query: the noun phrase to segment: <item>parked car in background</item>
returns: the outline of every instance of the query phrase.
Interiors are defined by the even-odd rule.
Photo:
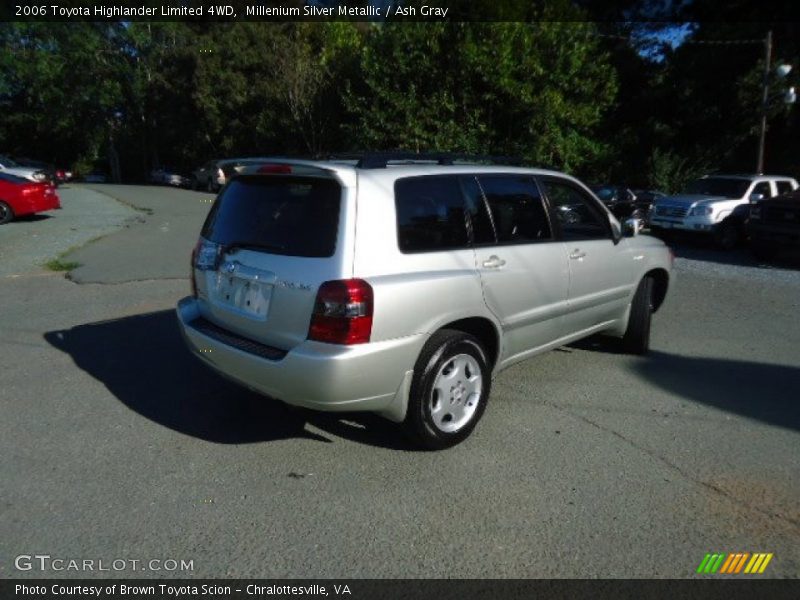
[[[233,159],[227,159],[219,162],[219,166],[223,173],[223,185],[227,183],[232,179],[243,172],[245,169],[254,165],[262,164],[265,160],[262,158],[237,158]]]
[[[646,214],[645,220],[648,225],[651,216],[654,203],[660,199],[664,198],[668,195],[663,192],[656,190],[634,189],[633,192],[636,197],[636,203],[640,210]]]
[[[83,177],[83,181],[89,183],[107,183],[107,176],[105,172],[101,170],[93,170]]]
[[[771,199],[761,200],[750,207],[749,216],[747,223],[747,233],[749,237],[751,250],[755,257],[761,260],[770,260],[782,252],[800,250],[800,189]]]
[[[742,240],[742,219],[746,219],[749,212],[748,204],[776,196],[780,193],[797,189],[799,184],[795,179],[783,176],[751,175],[707,175],[689,184],[683,193],[658,199],[654,205],[650,221],[651,230],[655,233],[673,229],[713,235],[720,248],[731,249]]]
[[[607,185],[597,185],[590,187],[597,196],[621,222],[629,218],[636,218],[640,220],[644,223],[647,218],[649,210],[649,203],[640,206],[638,196],[629,188],[621,186]]]
[[[24,167],[32,168],[44,172],[48,181],[57,186],[59,182],[57,176],[57,168],[53,165],[42,161],[26,158],[20,158],[18,157],[14,159],[16,163]]]
[[[23,166],[6,156],[0,155],[0,173],[4,173],[13,175],[35,182],[47,182],[47,174],[39,169]]]
[[[418,443],[433,450],[455,445],[470,434],[487,406],[493,376],[521,360],[601,331],[620,338],[623,349],[639,355],[648,351],[652,316],[666,296],[672,269],[672,254],[663,242],[620,223],[584,184],[562,173],[537,169],[444,162],[391,162],[391,155],[366,156],[357,163],[261,159],[227,184],[209,212],[191,259],[192,295],[179,301],[177,311],[183,334],[197,357],[231,379],[290,404],[326,411],[370,411],[402,424]],[[579,223],[565,220],[561,205],[581,215]]]
[[[257,158],[230,158],[213,160],[206,163],[201,167],[193,171],[191,179],[191,188],[197,190],[205,190],[214,193],[219,192],[222,187],[234,177],[241,173],[246,167],[261,163],[265,159]]]
[[[180,174],[173,169],[166,167],[161,167],[151,171],[149,177],[149,182],[157,184],[168,185],[176,187],[187,187],[189,184],[189,179]]]
[[[46,182],[33,182],[18,176],[0,172],[0,224],[6,223],[18,217],[61,208],[59,198],[56,192],[55,187]]]
[[[195,190],[205,190],[211,192],[216,192],[224,185],[225,177],[223,172],[219,165],[220,160],[210,160],[194,171],[191,176],[191,187]]]

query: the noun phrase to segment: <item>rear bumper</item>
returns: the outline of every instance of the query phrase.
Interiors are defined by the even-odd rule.
[[[293,405],[324,411],[368,411],[382,413],[398,421],[404,415],[408,389],[407,378],[427,337],[422,334],[391,340],[351,346],[342,346],[309,341],[303,342],[276,360],[265,358],[264,354],[246,350],[249,344],[243,343],[241,348],[202,332],[192,324],[201,318],[195,298],[187,297],[178,302],[177,314],[183,335],[193,353],[205,363],[223,375],[256,391]]]
[[[13,208],[15,215],[20,216],[33,214],[61,208],[60,201],[56,193],[26,199],[20,202],[14,204]]]

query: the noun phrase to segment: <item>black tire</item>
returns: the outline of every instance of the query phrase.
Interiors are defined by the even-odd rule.
[[[648,276],[642,279],[637,289],[632,302],[627,328],[622,340],[622,347],[625,352],[642,356],[648,352],[650,343],[650,333],[653,308],[653,278]]]
[[[13,211],[9,205],[5,201],[0,201],[0,225],[11,221],[14,217]]]
[[[754,257],[761,261],[769,261],[775,258],[778,252],[777,248],[768,244],[756,242],[751,242],[751,251]]]
[[[739,228],[736,224],[730,221],[722,221],[714,230],[714,239],[717,246],[721,249],[731,251],[738,245],[741,240],[741,236]]]
[[[424,346],[416,363],[410,393],[407,413],[404,425],[406,430],[416,443],[430,450],[439,450],[454,446],[468,437],[483,414],[491,389],[491,369],[489,368],[485,350],[476,338],[464,332],[444,329],[435,333]],[[446,399],[440,398],[437,402],[434,385],[440,373],[445,371],[455,358],[460,355],[469,355],[477,365],[480,373],[470,374],[466,376],[479,375],[481,386],[477,399],[473,399],[474,404],[470,404],[469,397],[462,394],[463,387],[455,392],[456,400],[450,399],[453,406],[464,406],[455,410],[471,411],[464,424],[453,431],[444,431],[437,425],[433,413],[436,402],[444,403],[443,411],[447,411]]]
[[[197,178],[193,176],[191,180],[191,188],[194,192],[195,191],[199,190],[200,186],[200,184]]]
[[[669,241],[673,239],[672,230],[650,225],[650,234],[656,236],[665,241]]]

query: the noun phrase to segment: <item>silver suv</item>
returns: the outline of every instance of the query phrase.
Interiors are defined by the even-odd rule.
[[[390,160],[366,157],[358,162],[269,159],[227,183],[212,207],[192,256],[192,296],[180,300],[177,310],[184,335],[195,354],[214,369],[252,389],[294,405],[326,411],[371,411],[404,425],[423,446],[436,449],[452,446],[468,436],[484,412],[494,375],[525,358],[599,332],[620,337],[626,350],[640,355],[648,350],[651,316],[664,300],[672,273],[672,253],[659,239],[638,235],[637,223],[626,223],[625,230],[583,183],[561,173],[536,169],[434,161],[396,164]]]

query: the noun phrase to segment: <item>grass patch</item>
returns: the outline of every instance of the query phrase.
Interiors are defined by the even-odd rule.
[[[43,265],[49,270],[59,272],[70,271],[77,268],[82,265],[78,262],[72,261],[65,261],[61,257],[50,260]]]
[[[76,261],[66,260],[67,256],[80,248],[98,240],[105,236],[101,235],[81,244],[73,246],[62,252],[55,258],[48,261],[42,264],[43,267],[51,271],[60,272],[69,272],[83,265]]]
[[[135,205],[120,201],[122,203],[128,206],[134,210],[144,213],[148,215],[152,215],[154,214],[154,210],[152,208],[135,206]]]

